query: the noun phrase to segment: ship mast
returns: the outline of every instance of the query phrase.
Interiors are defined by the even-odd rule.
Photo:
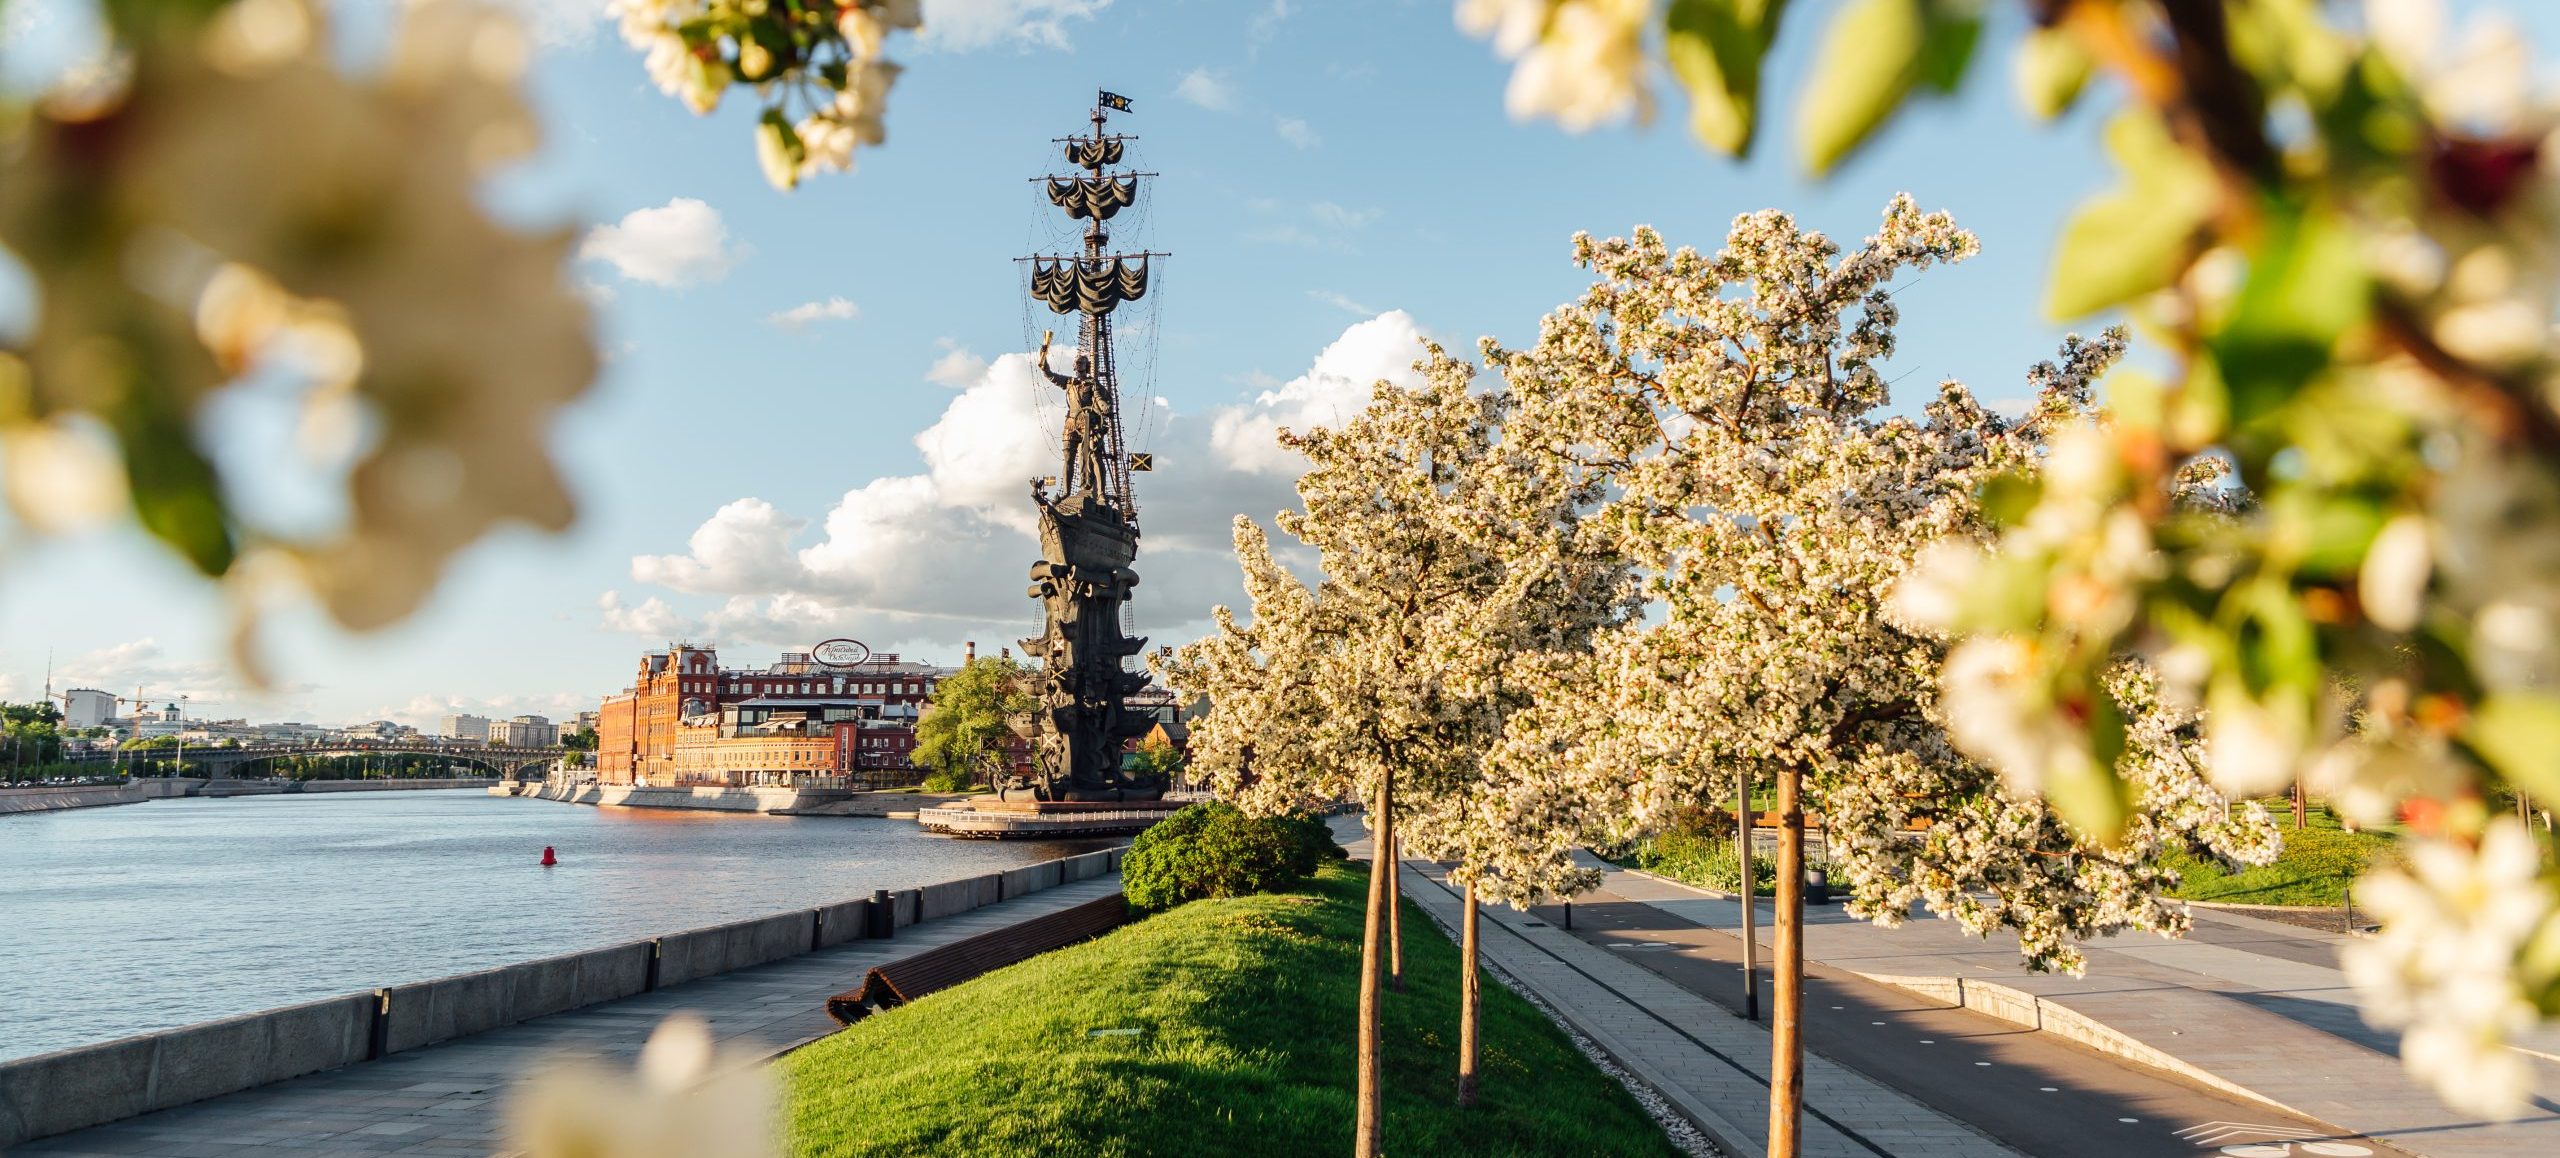
[[[1089,134],[1057,138],[1069,163],[1084,172],[1033,178],[1046,184],[1050,202],[1086,222],[1079,253],[1073,256],[1033,256],[1033,294],[1057,313],[1078,313],[1077,368],[1070,377],[1082,380],[1099,412],[1091,425],[1100,477],[1086,477],[1078,468],[1072,446],[1055,483],[1060,501],[1087,491],[1135,524],[1137,516],[1113,339],[1112,312],[1120,303],[1140,299],[1148,289],[1151,259],[1167,255],[1143,251],[1111,253],[1109,219],[1136,201],[1140,180],[1157,174],[1130,170],[1111,171],[1135,136],[1108,132],[1109,112],[1128,108],[1125,99],[1105,92],[1089,112]],[[1068,387],[1053,370],[1051,380]],[[1072,408],[1067,421],[1077,421]]]

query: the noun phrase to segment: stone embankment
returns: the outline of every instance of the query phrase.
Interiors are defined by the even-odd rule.
[[[300,782],[299,788],[287,787],[286,792],[320,793],[374,791],[485,789],[500,782],[494,777],[462,777],[450,778],[335,780],[313,780]]]
[[[895,936],[896,929],[939,920],[1115,873],[1124,849],[1112,848],[989,874],[899,890],[484,971],[352,993],[304,1004],[0,1063],[0,1148],[381,1058],[567,1011],[625,999],[858,941]],[[503,1085],[507,1075],[491,1073],[455,1091]],[[806,1012],[818,1016],[814,997]]]
[[[862,792],[846,789],[764,787],[639,787],[623,785],[543,783],[519,794],[554,801],[612,807],[678,809],[803,815],[887,817],[938,805],[962,797]]]
[[[0,788],[0,815],[45,812],[143,802],[152,796],[139,782],[122,785],[50,786],[23,788]]]

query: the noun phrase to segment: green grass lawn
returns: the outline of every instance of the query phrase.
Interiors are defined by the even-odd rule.
[[[1363,867],[1334,864],[1296,893],[1193,902],[1080,946],[1058,951],[866,1020],[782,1060],[794,1154],[1324,1155],[1351,1149],[1359,943],[1367,877]],[[1453,1106],[1458,986],[1457,950],[1410,904],[1404,911],[1406,992],[1386,994],[1387,1152],[1417,1155],[1677,1154],[1623,1088],[1591,1065],[1556,1027],[1515,995],[1488,982],[1483,990],[1482,1102],[1470,1111]]]
[[[2269,865],[2235,869],[2216,860],[2172,853],[2162,860],[2181,874],[2181,885],[2172,894],[2182,899],[2241,904],[2336,907],[2342,904],[2349,881],[2394,844],[2394,837],[2386,832],[2347,832],[2333,825],[2321,825],[2325,810],[2314,809],[2311,828],[2293,830],[2288,816],[2278,819],[2285,844],[2277,860]]]

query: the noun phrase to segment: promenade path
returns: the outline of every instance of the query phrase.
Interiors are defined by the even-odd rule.
[[[1664,1096],[1729,1155],[1765,1153],[1769,1034],[1761,1024],[1744,1021],[1609,951],[1595,947],[1537,918],[1498,906],[1480,909],[1480,951],[1486,963],[1513,978],[1621,1065]],[[2014,1158],[2018,1153],[1957,1120],[1826,1059],[1808,1055],[1802,1153],[1809,1158]],[[1400,875],[1404,896],[1451,928],[1462,914],[1460,899],[1424,864],[1408,861]],[[1354,858],[1370,857],[1369,842],[1352,821],[1337,821],[1336,829]]]
[[[534,1064],[563,1056],[589,1058],[627,1069],[652,1030],[668,1015],[689,1010],[709,1020],[726,1062],[773,1057],[838,1029],[823,1007],[825,997],[856,985],[867,970],[888,960],[1043,915],[1119,891],[1115,873],[901,928],[894,939],[856,941],[614,1002],[604,1003],[215,1099],[23,1144],[9,1154],[206,1158],[277,1153],[486,1155],[500,1151],[502,1102],[513,1080]]]
[[[1851,919],[1835,905],[1808,908],[1807,958],[1866,977],[1944,994],[1948,979],[1963,978],[2011,1016],[2084,1037],[2114,1037],[2110,1052],[2137,1057],[2224,1090],[2246,1095],[2318,1122],[2428,1158],[2514,1158],[2560,1154],[2560,1064],[2535,1056],[2537,1106],[2520,1122],[2492,1123],[2447,1108],[2405,1073],[2397,1057],[2397,1036],[2364,1025],[2336,962],[2340,936],[2202,908],[2194,910],[2194,929],[2184,941],[2133,933],[2092,942],[2085,977],[2030,974],[2018,962],[2013,939],[1968,937],[1956,924],[1918,915],[1898,930]],[[1739,946],[1740,906],[1735,899],[1610,866],[1603,889]],[[1770,908],[1762,902],[1758,940],[1768,945]],[[2259,1154],[2274,1158],[2285,1146],[2278,1141]],[[2026,999],[2010,1003],[2001,989]]]

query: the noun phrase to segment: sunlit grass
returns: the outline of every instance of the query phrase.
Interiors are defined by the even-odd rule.
[[[1352,1140],[1355,1018],[1366,870],[1334,864],[1294,893],[1189,903],[1092,942],[1041,957],[860,1023],[785,1059],[791,1143],[795,1154],[1305,1155],[1348,1152]],[[1453,1104],[1458,986],[1456,949],[1409,905],[1404,918],[1407,990],[1387,994],[1388,1152],[1421,1155],[1676,1154],[1627,1092],[1590,1064],[1551,1023],[1511,992],[1484,986],[1482,1103],[1463,1112]]]

